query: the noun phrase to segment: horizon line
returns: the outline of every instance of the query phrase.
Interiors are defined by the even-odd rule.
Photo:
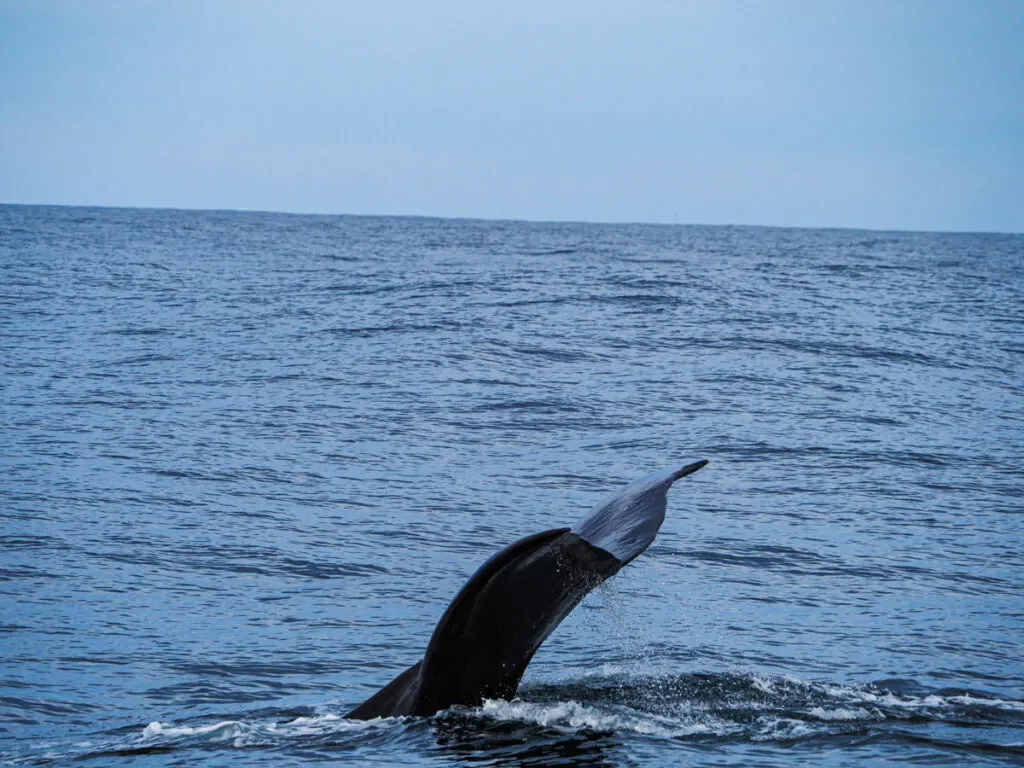
[[[1016,237],[1024,236],[1024,231],[980,230],[962,229],[938,230],[822,225],[813,226],[785,224],[712,223],[626,220],[534,219],[517,217],[449,216],[430,214],[386,213],[351,213],[316,211],[292,211],[255,208],[208,208],[177,206],[165,206],[6,202],[0,201],[0,207],[53,208],[140,211],[166,211],[200,213],[266,214],[285,216],[307,216],[427,220],[556,225],[561,224],[593,226],[639,226],[772,229],[865,232],[903,234],[986,235],[996,235]]]

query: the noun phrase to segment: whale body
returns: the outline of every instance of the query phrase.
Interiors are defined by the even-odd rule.
[[[512,699],[529,662],[542,643],[591,590],[643,552],[652,543],[664,519],[667,502],[666,495],[673,482],[704,467],[704,460],[647,475],[605,500],[572,528],[557,528],[528,536],[506,547],[484,563],[454,598],[435,628],[423,658],[345,716],[354,719],[400,716],[429,716],[455,705],[478,706],[486,699]]]

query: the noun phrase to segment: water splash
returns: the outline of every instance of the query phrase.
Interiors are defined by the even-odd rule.
[[[29,753],[0,755],[0,764],[16,765],[71,757],[82,759],[215,749],[265,750],[285,754],[371,750],[409,740],[430,751],[441,747],[487,749],[510,743],[578,743],[614,737],[616,743],[639,737],[671,743],[704,745],[753,744],[868,738],[939,745],[943,749],[979,749],[1013,756],[1022,751],[1018,736],[1024,725],[1024,701],[966,689],[926,690],[911,681],[883,681],[861,685],[752,674],[692,674],[643,678],[625,674],[594,676],[564,683],[527,685],[514,701],[488,700],[479,708],[454,707],[431,718],[379,718],[365,722],[344,719],[345,702],[328,703],[296,716],[295,711],[268,711],[206,722],[154,721],[133,731],[101,734],[87,742],[49,743]]]

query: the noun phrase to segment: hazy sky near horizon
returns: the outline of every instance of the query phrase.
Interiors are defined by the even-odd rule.
[[[1024,232],[1024,0],[735,0],[728,2],[556,0],[503,3],[474,0],[382,0],[378,2],[130,1],[0,0],[0,202],[603,221],[632,221]]]

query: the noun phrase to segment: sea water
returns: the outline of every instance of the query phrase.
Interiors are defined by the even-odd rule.
[[[637,765],[963,765],[1024,762],[1024,236],[562,223],[3,206],[0,218],[0,763],[162,766],[341,764]],[[342,715],[420,657],[447,602],[486,557],[523,535],[572,524],[613,490],[652,471],[704,458],[709,466],[672,487],[666,521],[654,546],[577,608],[535,656],[516,699],[419,718],[348,722]]]

